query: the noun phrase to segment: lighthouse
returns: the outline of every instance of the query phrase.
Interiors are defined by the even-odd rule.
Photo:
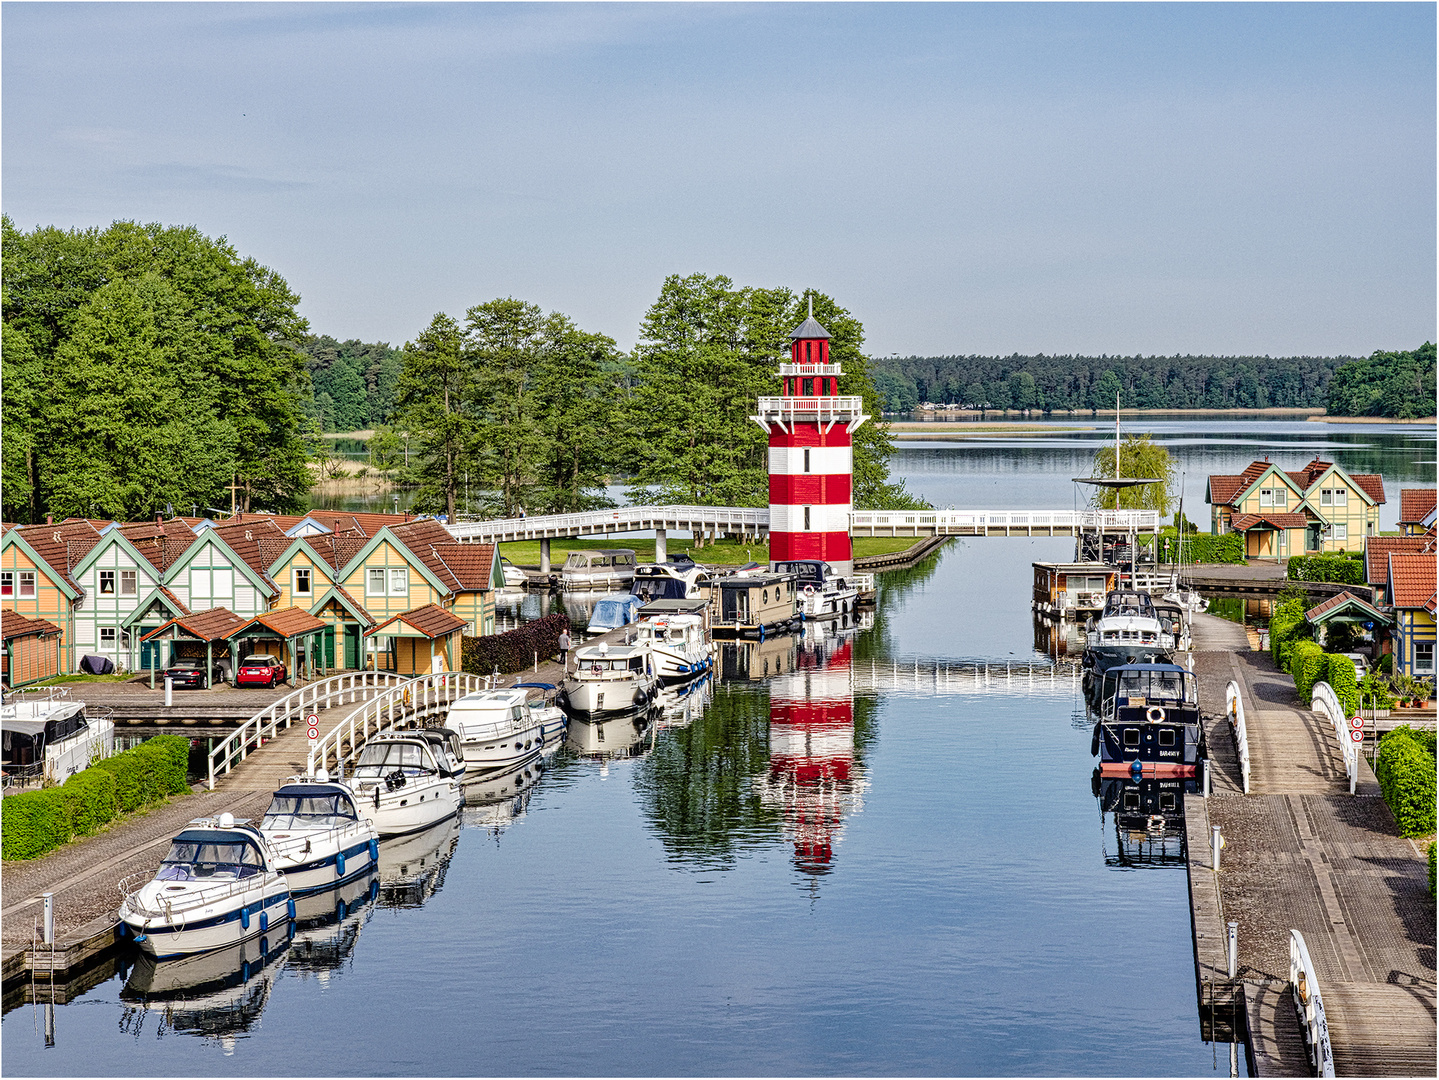
[[[758,398],[758,414],[752,418],[767,431],[770,517],[770,565],[797,559],[820,559],[829,563],[834,573],[845,575],[854,569],[848,519],[852,505],[852,434],[867,420],[861,396],[840,396],[838,389],[841,366],[830,357],[830,334],[814,317],[811,298],[808,316],[791,334],[791,360],[779,366],[782,396]]]

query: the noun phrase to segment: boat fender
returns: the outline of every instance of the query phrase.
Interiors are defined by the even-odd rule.
[[[118,937],[123,939],[129,935],[130,931],[129,925],[123,922],[119,922],[116,928],[116,932]]]
[[[370,857],[372,862],[377,862],[378,856],[378,843],[375,838],[370,839],[368,844]]]
[[[336,857],[336,861],[337,877],[343,878],[345,874],[345,858],[343,853],[338,853]]]
[[[293,898],[288,898],[286,908],[288,917],[293,920],[296,916],[296,905]]]
[[[1101,732],[1100,731],[1100,724],[1097,722],[1094,726],[1091,743],[1091,756],[1097,756],[1099,752]]]
[[[242,907],[240,914],[242,929],[248,929],[250,925],[250,912],[248,907]]]
[[[348,913],[347,903],[341,898],[337,903],[336,912],[338,921],[343,921]]]
[[[1149,722],[1156,723],[1164,721],[1166,716],[1165,711],[1161,706],[1151,706],[1147,709],[1146,716]]]
[[[135,936],[134,941],[138,944],[145,942],[148,938],[148,935],[144,933],[140,933]]]
[[[379,890],[379,881],[377,877],[371,879],[369,894],[370,900],[373,901],[378,896]]]
[[[380,806],[380,790],[377,784],[374,790],[374,807],[377,811]]]
[[[268,930],[268,914],[261,910],[260,917],[260,929],[262,933],[266,933]],[[265,951],[262,947],[262,952]]]
[[[1137,758],[1130,763],[1130,768],[1133,775],[1137,777],[1142,773],[1143,765],[1142,761]]]
[[[250,978],[250,965],[248,961],[244,961],[242,964],[242,982],[248,982]]]

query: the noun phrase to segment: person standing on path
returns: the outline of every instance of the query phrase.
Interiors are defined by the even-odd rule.
[[[569,650],[571,642],[569,632],[567,628],[561,630],[558,641],[561,663],[563,668],[567,671],[567,654]]]

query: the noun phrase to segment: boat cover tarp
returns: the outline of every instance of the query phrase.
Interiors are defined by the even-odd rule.
[[[114,663],[108,657],[95,655],[84,655],[80,662],[81,671],[96,675],[111,674],[114,670]]]

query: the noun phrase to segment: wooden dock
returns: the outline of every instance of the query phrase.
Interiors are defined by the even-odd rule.
[[[1267,656],[1239,644],[1240,627],[1200,615],[1195,619],[1195,666],[1205,703],[1223,702],[1224,685],[1232,678],[1241,688],[1249,734],[1251,793],[1241,795],[1235,774],[1233,736],[1226,720],[1211,725],[1209,736],[1217,768],[1224,770],[1210,798],[1190,797],[1189,867],[1198,983],[1218,997],[1228,990],[1243,997],[1251,1065],[1258,1076],[1311,1075],[1288,987],[1290,931],[1297,929],[1305,938],[1324,1003],[1338,1075],[1369,1076],[1436,1075],[1435,904],[1428,894],[1426,861],[1417,845],[1400,836],[1368,765],[1362,765],[1356,794],[1352,797],[1335,736],[1329,725],[1296,702],[1291,678],[1275,669]],[[1228,921],[1238,922],[1238,971],[1228,979],[1227,956],[1211,940]],[[1207,828],[1218,824],[1226,841],[1217,875],[1211,865]]]

